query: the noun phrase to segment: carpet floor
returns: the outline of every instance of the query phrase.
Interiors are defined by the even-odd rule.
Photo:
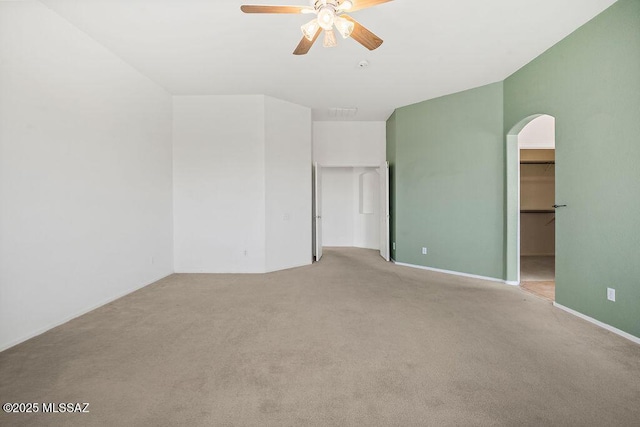
[[[328,249],[319,264],[262,275],[176,274],[0,353],[0,400],[4,402],[89,402],[89,413],[0,414],[2,426],[213,426],[475,426],[523,425],[632,426],[640,425],[640,346],[553,307],[548,301],[529,295],[517,287],[397,266],[383,261],[374,250]]]
[[[555,281],[555,256],[522,256],[520,259],[520,281]]]

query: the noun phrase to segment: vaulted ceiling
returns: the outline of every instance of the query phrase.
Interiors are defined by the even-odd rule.
[[[355,107],[359,110],[352,120],[385,120],[395,108],[428,99],[502,80],[615,2],[606,0],[397,0],[353,13],[353,17],[385,41],[379,49],[370,52],[352,39],[339,39],[336,48],[323,48],[320,39],[305,56],[293,56],[292,52],[302,37],[300,26],[310,20],[310,15],[243,14],[240,10],[240,4],[309,4],[306,0],[40,0],[46,5],[174,95],[241,94],[265,94],[312,108],[314,120],[332,120],[328,112],[330,107]],[[363,59],[370,63],[365,69],[357,66]]]

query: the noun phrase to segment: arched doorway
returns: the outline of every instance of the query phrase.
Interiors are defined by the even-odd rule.
[[[523,119],[508,132],[506,142],[506,274],[508,283],[520,286],[553,301],[555,288],[555,214],[554,209],[555,189],[555,120],[551,115],[537,114]]]

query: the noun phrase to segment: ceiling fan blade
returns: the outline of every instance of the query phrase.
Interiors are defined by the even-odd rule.
[[[352,38],[361,44],[369,50],[373,50],[379,47],[384,41],[348,15],[340,15],[344,18],[355,24],[354,25],[354,28],[350,36]]]
[[[351,0],[353,1],[353,6],[349,9],[345,11],[349,12],[352,12],[375,6],[384,3],[394,0]]]
[[[310,41],[305,37],[304,36],[296,48],[293,53],[295,55],[303,55],[307,53],[310,49],[319,36],[322,31],[322,27],[319,27],[314,36],[312,40]]]
[[[306,13],[313,12],[313,9],[307,6],[284,6],[262,5],[242,5],[241,10],[245,13],[270,13],[291,14]]]

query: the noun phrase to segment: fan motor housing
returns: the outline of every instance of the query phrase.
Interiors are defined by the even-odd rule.
[[[313,6],[316,11],[320,10],[322,7],[329,6],[333,7],[335,10],[338,6],[338,1],[334,0],[310,0],[310,4]]]

